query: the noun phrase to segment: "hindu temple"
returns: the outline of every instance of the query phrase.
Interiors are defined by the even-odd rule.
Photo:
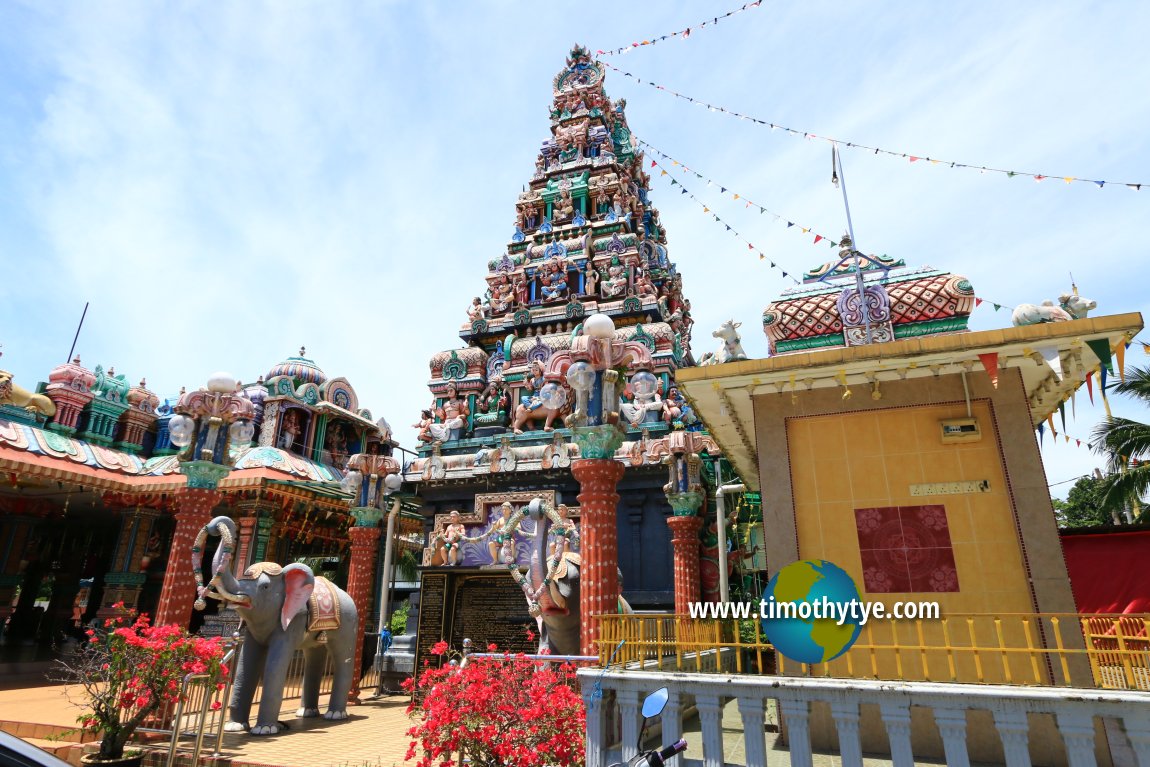
[[[514,225],[501,254],[477,268],[475,297],[461,314],[460,346],[444,350],[430,359],[429,404],[419,415],[419,457],[409,465],[405,479],[418,485],[429,536],[423,566],[488,568],[499,563],[497,547],[470,540],[498,526],[504,502],[518,508],[540,494],[575,520],[579,519],[572,462],[581,456],[570,428],[578,397],[567,380],[548,382],[547,366],[585,340],[584,323],[593,316],[607,316],[611,342],[639,347],[645,361],[626,370],[613,409],[626,436],[612,457],[624,466],[615,521],[623,595],[634,609],[671,609],[675,602],[666,460],[689,439],[692,451],[718,460],[719,451],[676,386],[678,371],[693,364],[691,304],[683,294],[683,278],[669,255],[666,230],[650,195],[650,179],[632,139],[623,100],[612,101],[604,89],[604,68],[577,45],[553,81],[549,134],[540,146],[534,169],[515,203]],[[717,542],[712,534],[695,569],[704,592],[714,596],[718,586]],[[453,511],[466,534],[452,545],[443,546]],[[689,546],[700,547],[697,531]],[[518,542],[527,558],[528,542]],[[525,610],[520,596],[515,610]]]
[[[309,561],[343,581],[350,577],[348,563],[356,554],[371,573],[360,609],[372,627],[379,597],[369,587],[379,582],[378,527],[366,536],[354,529],[376,523],[349,514],[349,493],[339,487],[349,463],[368,455],[390,456],[396,446],[387,423],[363,407],[347,379],[328,375],[301,349],[247,384],[218,373],[203,387],[193,387],[165,399],[110,367],[87,368],[78,357],[50,371],[45,382],[27,388],[0,371],[0,461],[5,475],[0,491],[0,610],[6,650],[37,658],[114,610],[116,603],[212,633],[235,625],[213,602],[206,612],[192,611],[195,596],[189,554],[195,532],[214,515],[231,515],[237,527],[235,566],[238,575],[251,563]],[[419,518],[400,523],[398,532],[417,535],[408,548],[418,550]],[[184,444],[201,452],[190,462],[181,452]]]

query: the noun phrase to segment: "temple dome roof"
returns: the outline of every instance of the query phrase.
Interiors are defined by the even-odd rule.
[[[298,386],[304,383],[312,383],[320,385],[327,381],[327,376],[313,360],[305,357],[306,351],[305,347],[301,347],[298,355],[290,357],[276,365],[266,374],[265,381],[280,376],[287,376],[293,378]]]

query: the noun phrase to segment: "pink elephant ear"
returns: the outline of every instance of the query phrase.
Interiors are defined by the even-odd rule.
[[[284,601],[281,616],[282,627],[286,631],[291,621],[305,606],[313,591],[315,579],[311,569],[304,564],[294,563],[283,568],[282,575],[284,582]]]

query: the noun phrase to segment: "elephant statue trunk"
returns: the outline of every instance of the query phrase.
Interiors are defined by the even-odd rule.
[[[191,555],[193,571],[197,586],[197,597],[193,607],[198,610],[205,610],[207,597],[229,601],[237,601],[238,588],[221,588],[221,579],[225,572],[235,586],[235,581],[229,570],[233,558],[236,539],[236,525],[228,516],[217,516],[204,526],[199,532],[193,544]],[[221,543],[213,559],[212,568],[213,575],[206,587],[203,583],[202,566],[203,551],[209,534],[221,537]]]

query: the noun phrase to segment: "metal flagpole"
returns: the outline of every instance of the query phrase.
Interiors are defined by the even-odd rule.
[[[837,144],[832,144],[833,163],[835,167],[835,173],[839,183],[835,184],[841,188],[846,216],[848,232],[851,242],[853,264],[855,269],[856,285],[859,296],[859,306],[864,318],[866,338],[868,344],[873,342],[869,312],[866,308],[865,302],[864,281],[858,256],[859,252],[853,229],[853,225],[850,212],[845,180],[841,159],[841,154],[837,152]]]
[[[71,349],[65,361],[66,363],[72,360],[78,338],[89,306],[89,302],[86,302],[77,330],[75,334]]]

